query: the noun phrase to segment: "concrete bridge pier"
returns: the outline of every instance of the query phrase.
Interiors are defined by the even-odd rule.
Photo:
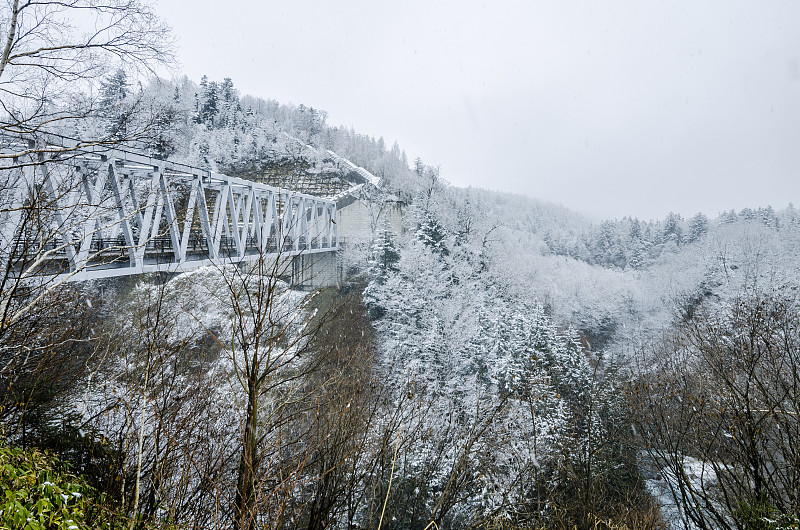
[[[291,280],[290,285],[295,288],[310,290],[316,288],[333,286],[338,284],[340,280],[339,275],[338,252],[320,252],[322,253],[304,254],[297,255],[293,259],[291,269]]]

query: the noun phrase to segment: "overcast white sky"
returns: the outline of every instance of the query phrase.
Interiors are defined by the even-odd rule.
[[[158,10],[178,36],[183,73],[196,81],[204,74],[217,81],[230,76],[241,92],[326,110],[329,124],[353,126],[358,132],[383,137],[389,146],[396,139],[412,161],[418,155],[428,164],[441,164],[442,174],[452,184],[518,192],[599,216],[663,217],[670,210],[689,216],[700,210],[712,216],[724,209],[771,205],[780,209],[792,201],[800,207],[800,1],[555,1],[510,0],[408,1],[350,0],[328,1],[158,0]]]

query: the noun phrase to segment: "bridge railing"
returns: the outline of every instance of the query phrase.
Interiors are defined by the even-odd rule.
[[[240,263],[261,259],[266,255],[294,255],[337,251],[336,202],[173,162],[158,160],[136,151],[76,143],[60,137],[42,139],[36,144],[11,137],[1,137],[0,142],[0,256],[6,264],[11,253],[17,252],[20,274],[60,274],[78,280],[169,270],[183,270],[209,264]]]

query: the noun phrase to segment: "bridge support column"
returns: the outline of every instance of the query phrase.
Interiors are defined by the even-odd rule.
[[[323,252],[325,253],[307,254],[301,254],[294,257],[291,268],[292,272],[291,285],[296,288],[305,289],[312,289],[337,285],[339,282],[339,275],[338,256],[336,252]]]

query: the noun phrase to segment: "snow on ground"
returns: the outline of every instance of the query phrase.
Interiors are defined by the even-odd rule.
[[[668,524],[670,529],[677,530],[694,530],[699,528],[687,518],[681,507],[681,503],[676,501],[675,495],[680,495],[680,490],[673,472],[666,468],[653,472],[647,473],[646,469],[650,467],[645,464],[643,468],[645,472],[645,483],[647,489],[659,505],[664,521]],[[689,479],[691,488],[697,490],[706,489],[716,481],[716,474],[712,464],[685,455],[683,459],[683,471]],[[644,457],[640,455],[640,460],[644,465]]]

